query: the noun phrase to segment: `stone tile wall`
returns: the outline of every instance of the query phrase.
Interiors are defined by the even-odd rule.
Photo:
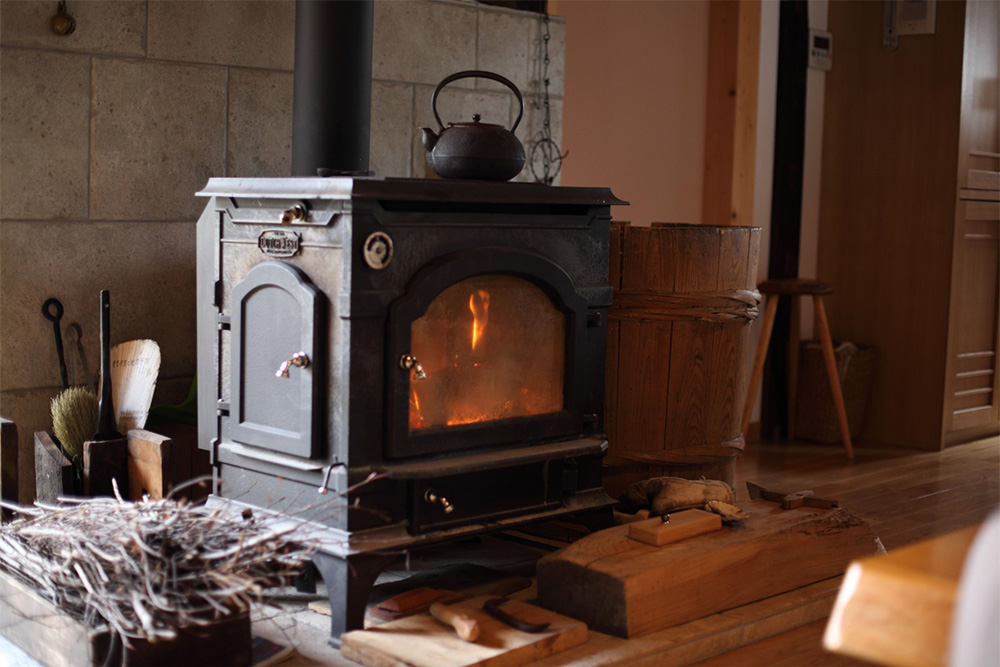
[[[179,403],[190,387],[195,367],[195,222],[203,203],[193,195],[213,176],[284,176],[290,172],[294,7],[293,0],[92,0],[67,3],[78,27],[70,36],[55,36],[48,27],[57,3],[53,0],[0,1],[0,414],[17,422],[21,443],[21,500],[33,499],[33,431],[51,429],[47,403],[61,388],[52,324],[41,315],[42,302],[56,296],[64,304],[63,336],[73,384],[94,383],[99,361],[98,291],[111,291],[112,342],[151,337],[161,345],[162,363],[155,403]],[[439,80],[465,68],[493,70],[509,78],[525,93],[526,112],[517,133],[525,144],[542,129],[541,82],[543,21],[538,15],[486,6],[467,0],[376,1],[373,56],[371,167],[379,176],[429,177],[418,127],[433,124],[430,98]],[[510,91],[489,80],[465,79],[448,86],[438,99],[443,121],[470,121],[472,113],[482,113],[484,121],[510,125],[517,114]],[[552,18],[549,68],[553,136],[561,140],[565,25],[559,18]],[[64,330],[73,322],[80,324],[86,373]],[[531,180],[528,168],[517,180]]]

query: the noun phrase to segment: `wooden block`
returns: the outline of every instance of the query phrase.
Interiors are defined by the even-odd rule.
[[[173,441],[169,438],[143,429],[133,429],[128,432],[127,437],[129,484],[129,499],[140,500],[145,494],[152,499],[161,499],[170,488],[174,471]]]
[[[35,496],[38,501],[49,502],[55,502],[58,497],[65,495],[78,495],[83,490],[77,485],[72,464],[65,456],[53,435],[47,432],[36,432],[34,441],[35,445]]]
[[[149,484],[157,487],[156,480],[159,480],[159,496],[153,496],[154,489],[149,486],[145,486],[151,497],[160,497],[164,494],[173,494],[173,498],[185,498],[193,502],[205,498],[211,489],[210,481],[197,485],[188,485],[176,492],[176,488],[193,479],[212,476],[212,469],[208,452],[198,447],[197,427],[176,424],[158,426],[155,433],[143,430],[142,434],[149,444],[144,453],[137,453],[140,460],[145,462],[138,467],[143,469],[141,473]],[[160,465],[161,475],[156,475],[156,465]],[[133,457],[130,444],[130,475],[132,468],[131,460]]]
[[[128,475],[128,442],[126,438],[99,441],[85,441],[83,445],[83,493],[87,496],[114,496],[112,480],[116,480],[119,492],[125,498],[129,492]]]
[[[153,643],[132,639],[123,659],[121,644],[106,627],[90,628],[62,611],[31,588],[5,572],[0,571],[0,633],[40,662],[50,667],[90,667],[108,664],[159,665],[179,664],[197,666],[250,665],[250,620],[248,614],[231,616],[206,626],[178,629],[178,639]]]
[[[539,560],[537,571],[539,603],[548,609],[583,620],[596,630],[622,637],[631,637],[667,628],[842,574],[851,559],[875,554],[878,549],[877,538],[860,518],[846,510],[781,509],[764,501],[751,501],[737,504],[750,515],[741,526],[729,527],[660,548],[628,539],[629,525],[617,526],[585,537],[563,550]]]
[[[852,563],[847,572],[824,636],[824,646],[829,650],[881,664],[900,665],[946,665],[953,611],[959,582],[967,553],[979,527],[967,529],[905,547],[874,558],[868,558]]]
[[[467,615],[477,622],[481,634],[475,642],[468,642],[459,638],[452,629],[425,614],[419,614],[367,629],[345,633],[341,638],[341,653],[347,658],[371,667],[390,665],[411,665],[415,667],[462,667],[474,665],[501,667],[527,664],[587,641],[589,631],[584,623],[518,600],[509,600],[502,609],[527,623],[550,623],[548,630],[538,633],[525,633],[506,625],[487,614],[481,607],[491,596],[482,596],[451,605],[450,609]]]
[[[18,434],[16,425],[13,421],[0,417],[0,498],[13,503],[17,503],[19,499],[18,492]]]
[[[381,622],[393,621],[400,618],[426,612],[432,603],[438,603],[447,605],[467,597],[466,594],[427,587],[420,587],[388,599],[372,607],[367,611],[366,618]]]
[[[703,510],[693,509],[674,513],[669,515],[669,523],[664,523],[661,517],[635,522],[629,524],[628,537],[653,546],[661,546],[721,529],[722,525],[720,516]]]
[[[443,592],[429,587],[420,587],[393,597],[379,604],[378,607],[387,611],[395,613],[403,612],[418,606],[428,605],[432,602],[439,600],[443,596]]]

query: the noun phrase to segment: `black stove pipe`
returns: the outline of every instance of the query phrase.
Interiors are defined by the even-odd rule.
[[[296,0],[292,157],[292,176],[311,176],[344,173],[365,174],[369,168],[372,58],[373,0]]]

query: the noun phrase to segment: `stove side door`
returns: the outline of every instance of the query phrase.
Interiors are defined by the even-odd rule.
[[[312,459],[318,440],[318,391],[323,363],[320,331],[322,299],[319,291],[301,271],[287,264],[273,261],[256,265],[232,290],[231,416],[229,434],[236,442]]]

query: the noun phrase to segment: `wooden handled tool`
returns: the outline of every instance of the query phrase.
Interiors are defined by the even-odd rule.
[[[100,305],[101,327],[100,332],[101,360],[102,368],[100,382],[98,430],[93,436],[92,441],[103,441],[123,438],[121,433],[117,431],[115,422],[112,389],[110,342],[110,315],[109,292],[105,290],[100,290]]]
[[[803,506],[824,509],[831,509],[839,507],[839,502],[835,499],[815,497],[812,490],[803,490],[792,493],[785,493],[770,491],[758,485],[748,481],[747,486],[749,497],[754,500],[761,499],[768,501],[780,503],[782,510],[795,509]]]
[[[442,604],[435,602],[430,605],[429,610],[431,616],[443,624],[452,626],[460,638],[469,642],[473,642],[479,637],[479,627],[477,621],[462,613],[457,612]]]

